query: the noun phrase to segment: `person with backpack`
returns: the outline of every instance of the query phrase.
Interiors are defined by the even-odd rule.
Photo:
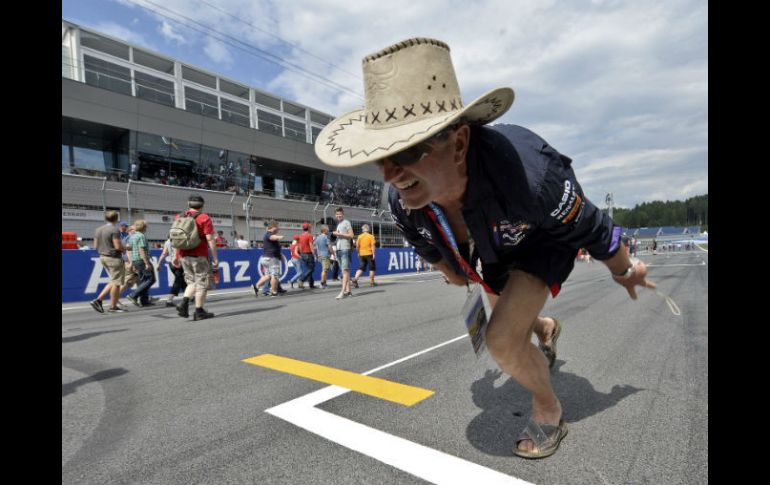
[[[202,212],[204,200],[200,195],[194,194],[188,198],[189,210],[177,216],[169,232],[171,243],[179,252],[185,279],[187,285],[182,302],[176,307],[178,315],[185,318],[189,318],[189,301],[194,298],[196,308],[192,319],[196,321],[214,317],[213,313],[207,312],[204,308],[209,282],[211,268],[218,270],[218,260],[214,226],[210,216]],[[211,253],[211,263],[209,263],[209,249]]]

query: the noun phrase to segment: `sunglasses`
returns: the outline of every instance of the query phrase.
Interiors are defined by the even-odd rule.
[[[443,130],[431,137],[413,146],[384,158],[376,161],[376,164],[382,168],[386,159],[395,165],[402,167],[411,166],[427,157],[435,147],[434,143],[446,140],[451,132],[459,127],[458,123]]]

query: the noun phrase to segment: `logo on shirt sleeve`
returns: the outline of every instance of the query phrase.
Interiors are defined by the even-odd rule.
[[[579,210],[582,215],[583,200],[581,196],[576,192],[575,187],[569,180],[565,180],[563,193],[557,208],[550,213],[551,216],[555,218],[563,224],[567,224],[574,219]]]

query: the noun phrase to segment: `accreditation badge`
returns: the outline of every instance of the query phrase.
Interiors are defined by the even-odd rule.
[[[463,307],[461,316],[465,325],[471,340],[472,345],[477,358],[481,357],[486,349],[485,340],[486,329],[491,315],[491,307],[486,293],[483,289],[481,285],[476,284],[469,296]]]

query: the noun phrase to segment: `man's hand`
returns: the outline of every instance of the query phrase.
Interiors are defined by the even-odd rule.
[[[635,261],[632,268],[627,276],[617,276],[613,274],[613,280],[620,285],[626,288],[631,299],[636,300],[637,296],[635,288],[636,285],[653,289],[657,286],[655,283],[646,279],[647,272],[646,265],[641,261]]]

